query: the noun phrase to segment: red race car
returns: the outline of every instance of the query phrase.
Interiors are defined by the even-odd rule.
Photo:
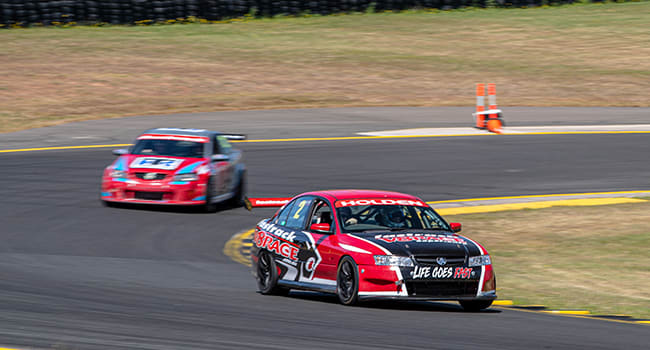
[[[475,241],[457,234],[462,226],[458,223],[448,223],[420,198],[396,192],[360,190],[334,190],[303,193],[293,198],[272,217],[259,222],[255,231],[251,253],[252,270],[262,294],[286,294],[291,289],[310,290],[336,294],[341,303],[348,305],[368,299],[458,300],[465,310],[480,310],[489,307],[496,296],[496,283],[490,257],[485,249]],[[256,199],[263,206],[269,200]]]
[[[208,211],[215,211],[219,202],[230,200],[234,206],[243,205],[245,198],[246,168],[242,160],[242,152],[232,147],[228,140],[235,139],[244,139],[244,135],[225,134],[199,129],[158,128],[146,131],[138,137],[135,143],[129,150],[123,149],[112,151],[120,157],[104,170],[102,182],[101,199],[105,204],[110,205],[118,202],[175,205],[201,205]]]

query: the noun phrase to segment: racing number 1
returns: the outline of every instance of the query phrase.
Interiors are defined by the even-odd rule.
[[[302,211],[306,204],[306,200],[302,200],[298,205],[298,209],[293,216],[294,219],[300,219],[300,212]]]

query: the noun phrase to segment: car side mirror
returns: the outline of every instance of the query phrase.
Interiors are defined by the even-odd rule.
[[[121,156],[129,153],[127,149],[116,149],[112,151],[112,154],[117,156]]]
[[[329,233],[331,228],[331,225],[328,223],[313,223],[315,224],[311,224],[310,229],[311,231],[323,233]]]
[[[455,223],[450,223],[450,227],[452,231],[456,233],[461,231],[462,227],[461,223],[459,223],[453,222]]]
[[[227,161],[231,158],[227,155],[223,154],[214,154],[216,155],[212,155],[211,159],[213,162],[218,161]]]

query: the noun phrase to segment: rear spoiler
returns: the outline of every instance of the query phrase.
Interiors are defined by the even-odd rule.
[[[243,134],[222,134],[219,136],[222,136],[229,140],[233,141],[234,140],[238,141],[241,140],[246,140],[247,138],[247,136]]]
[[[254,207],[280,207],[284,205],[289,202],[293,198],[248,198],[244,201],[246,201],[246,206],[250,211]]]

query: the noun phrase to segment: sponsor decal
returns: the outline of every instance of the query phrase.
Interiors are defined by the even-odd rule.
[[[419,206],[426,207],[427,205],[422,202],[417,200],[395,199],[357,199],[355,200],[340,200],[335,203],[335,207],[339,208],[340,207],[358,206],[373,205],[396,205]]]
[[[252,207],[279,207],[284,205],[288,203],[291,199],[292,198],[249,198],[250,203],[251,202]]]
[[[266,249],[270,251],[280,255],[285,258],[293,260],[298,260],[299,247],[291,243],[282,241],[282,240],[275,236],[266,232],[260,231],[255,233],[254,240],[256,246],[260,248]]]
[[[462,267],[453,268],[451,267],[444,267],[416,266],[411,273],[413,279],[447,279],[451,278],[458,279],[469,279],[472,275],[472,268]]]
[[[173,170],[177,168],[183,161],[182,159],[166,158],[154,157],[138,157],[131,162],[130,167],[133,168],[158,169],[167,170]]]
[[[472,268],[466,267],[456,267],[454,273],[454,278],[463,279],[468,279],[472,276],[472,272],[473,272]]]
[[[435,243],[465,244],[468,244],[463,238],[446,235],[433,234],[392,234],[388,235],[376,235],[374,238],[388,243],[401,242]]]
[[[432,268],[428,266],[424,267],[416,266],[412,273],[414,279],[437,278],[451,278],[453,275],[453,267],[436,267]]]
[[[276,224],[269,223],[265,221],[258,222],[259,227],[265,231],[287,241],[294,242],[296,235],[295,231],[287,231],[280,228],[275,225]]]

